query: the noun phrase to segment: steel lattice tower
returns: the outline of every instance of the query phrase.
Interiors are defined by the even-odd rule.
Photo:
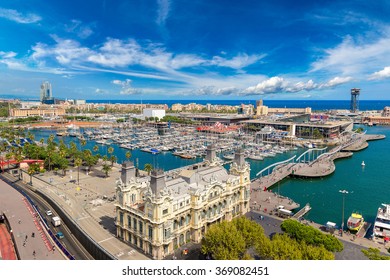
[[[351,112],[355,112],[359,110],[359,101],[360,89],[356,88],[352,88],[351,91],[351,101],[350,110]]]

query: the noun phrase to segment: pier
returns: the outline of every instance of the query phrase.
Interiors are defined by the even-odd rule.
[[[287,160],[270,165],[257,173],[258,178],[252,179],[251,188],[254,189],[260,188],[264,190],[267,190],[287,177],[317,178],[327,176],[331,174],[335,171],[335,167],[334,160],[341,158],[351,157],[354,154],[350,151],[358,151],[365,147],[366,141],[383,139],[384,135],[369,135],[352,132],[345,132],[343,136],[343,144],[335,147],[328,152],[326,152],[327,148],[317,149],[309,149],[296,158],[295,156]]]
[[[307,203],[304,207],[294,214],[293,217],[294,218],[299,220],[300,219],[305,215],[312,209],[309,203]]]

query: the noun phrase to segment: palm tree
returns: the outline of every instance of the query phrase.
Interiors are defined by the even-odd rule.
[[[55,136],[52,134],[51,133],[48,139],[47,138],[47,143],[48,145],[52,143],[53,143]]]
[[[40,165],[38,163],[34,163],[30,165],[27,172],[30,176],[30,185],[32,185],[32,175],[40,171]]]
[[[71,155],[73,160],[75,159],[78,149],[77,150],[77,146],[73,141],[71,142],[70,143],[70,155]]]
[[[76,158],[74,162],[74,164],[77,168],[78,169],[77,180],[79,186],[79,176],[80,166],[81,166],[83,161],[82,160],[81,158]]]
[[[115,155],[111,155],[110,159],[111,163],[111,167],[113,167],[114,163],[115,161],[116,163],[117,157]]]
[[[153,168],[152,164],[148,163],[147,162],[144,166],[144,171],[148,172],[148,175],[150,175],[150,173],[153,169]]]
[[[82,139],[80,143],[83,148],[87,143],[87,142],[84,138],[83,141]]]
[[[7,161],[8,165],[7,163],[8,166],[7,168],[9,171],[9,165],[10,163],[9,162],[11,158],[12,158],[14,154],[11,152],[7,152],[9,153],[6,153],[5,157]]]
[[[125,154],[125,156],[127,160],[128,162],[129,160],[132,155],[130,151],[127,151]]]
[[[113,147],[109,147],[107,150],[107,151],[110,155],[114,152],[114,148]]]
[[[93,151],[96,153],[99,151],[99,147],[100,146],[96,145],[93,147]]]
[[[30,132],[32,131],[28,131],[27,137],[31,140],[34,141],[35,137],[33,133]]]
[[[20,149],[15,155],[15,160],[17,161],[18,167],[18,174],[20,174],[20,166],[21,162],[23,159],[21,148],[21,147],[18,148]]]
[[[107,179],[109,171],[113,168],[108,164],[104,163],[102,169],[105,173]]]

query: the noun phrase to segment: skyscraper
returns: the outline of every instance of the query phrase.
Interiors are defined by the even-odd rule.
[[[46,81],[41,84],[40,95],[40,101],[44,103],[48,100],[52,100],[52,88],[51,84],[47,81]]]

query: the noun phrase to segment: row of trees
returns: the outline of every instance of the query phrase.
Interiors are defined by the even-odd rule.
[[[331,260],[335,258],[333,252],[340,250],[339,244],[335,245],[337,242],[332,241],[333,246],[325,246],[323,241],[330,235],[324,234],[317,230],[309,226],[301,225],[309,231],[314,230],[319,232],[314,234],[314,240],[308,240],[309,235],[305,238],[301,238],[301,234],[291,234],[293,226],[287,223],[282,227],[289,233],[276,234],[271,238],[266,236],[263,229],[259,224],[244,217],[240,217],[232,220],[231,222],[224,221],[218,224],[212,225],[208,230],[202,242],[201,252],[215,259],[224,260],[252,259],[252,257],[248,252],[252,251],[262,259],[277,260]]]
[[[50,171],[54,170],[55,172],[62,171],[62,175],[65,176],[67,171],[71,165],[77,168],[77,182],[79,182],[80,167],[85,166],[87,170],[91,170],[98,162],[100,158],[102,161],[102,170],[107,178],[117,158],[114,154],[114,147],[108,147],[107,151],[108,155],[101,156],[98,152],[100,147],[96,144],[92,150],[86,149],[79,150],[75,142],[71,142],[67,146],[62,139],[56,144],[54,135],[50,135],[45,143],[43,138],[39,140],[39,145],[27,143],[26,142],[22,148],[20,139],[27,137],[34,141],[34,136],[30,131],[26,136],[23,129],[5,129],[0,132],[0,137],[16,144],[15,146],[10,146],[4,141],[0,146],[0,152],[5,154],[5,159],[9,162],[12,158],[17,162],[21,162],[24,158],[44,160],[44,169],[40,168],[38,164],[31,164],[28,171],[31,176],[35,174],[46,170]],[[146,163],[143,168],[149,175],[153,168],[152,164]],[[130,151],[127,151],[125,156],[128,161],[132,156]],[[86,140],[81,140],[81,147],[83,148],[87,142]]]

